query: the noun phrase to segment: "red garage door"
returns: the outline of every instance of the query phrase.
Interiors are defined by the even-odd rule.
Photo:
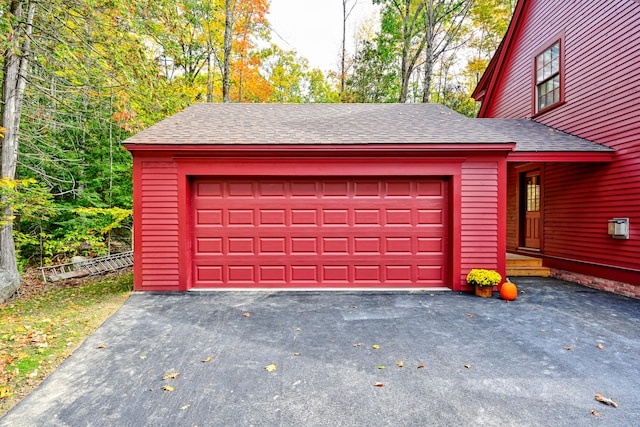
[[[324,178],[302,179],[195,179],[192,183],[193,286],[215,288],[258,287],[262,288],[433,287],[449,286],[447,279],[448,204],[447,199],[447,181],[442,179],[340,179]]]

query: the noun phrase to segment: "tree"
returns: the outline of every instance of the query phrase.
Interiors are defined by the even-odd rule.
[[[307,73],[308,63],[306,59],[298,57],[296,52],[292,50],[288,51],[282,50],[276,45],[272,45],[267,52],[267,59],[262,67],[272,88],[269,102],[282,103],[301,103],[304,99],[304,92],[305,88],[304,79]]]
[[[470,57],[467,62],[466,72],[473,78],[472,84],[475,87],[488,64],[491,58],[501,41],[509,25],[513,11],[517,2],[514,0],[475,0],[474,4],[469,14],[469,18],[466,23],[468,31],[470,35],[468,46],[470,53]]]
[[[357,4],[358,0],[354,0],[352,4],[349,6],[350,0],[342,0],[342,34],[341,47],[340,90],[340,95],[343,99],[345,93],[346,73],[346,33],[347,21],[354,9]]]
[[[232,35],[234,24],[234,20],[236,1],[234,0],[225,0],[225,26],[224,35],[223,58],[223,68],[222,73],[223,81],[222,86],[223,98],[223,102],[229,102],[229,85],[231,57],[232,41]]]
[[[423,19],[426,40],[424,54],[423,77],[422,88],[423,86],[422,103],[429,103],[430,91],[434,63],[451,47],[452,42],[458,38],[465,19],[473,2],[469,0],[427,0]]]
[[[3,133],[1,161],[1,167],[2,179],[11,181],[15,179],[19,148],[19,135],[21,114],[31,47],[31,36],[35,11],[35,3],[30,1],[22,1],[14,0],[9,3],[9,9],[4,12],[9,16],[3,18],[9,20],[8,25],[10,32],[4,51],[2,95],[2,116],[0,126]],[[5,221],[0,228],[0,302],[4,301],[16,292],[19,286],[20,280],[16,259],[12,221]],[[13,207],[9,204],[3,208],[2,217],[7,218],[13,218]]]
[[[347,95],[343,98],[350,102],[367,103],[394,102],[398,100],[400,90],[395,43],[395,38],[387,33],[382,33],[372,40],[362,40],[354,57],[352,74],[347,80]]]
[[[401,87],[398,102],[407,102],[412,75],[418,66],[422,65],[423,75],[423,89],[422,102],[428,102],[430,80],[434,62],[448,48],[450,43],[457,35],[464,19],[472,3],[472,0],[374,0],[374,3],[383,4],[383,21],[381,31],[391,33],[397,41],[399,54]],[[424,64],[420,63],[422,56]]]
[[[306,76],[309,86],[308,93],[305,99],[305,102],[314,103],[339,103],[342,99],[341,94],[336,91],[337,85],[324,75],[321,69],[316,68],[309,71]]]

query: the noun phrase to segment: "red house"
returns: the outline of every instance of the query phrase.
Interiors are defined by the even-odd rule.
[[[466,290],[465,276],[471,268],[497,269],[504,277],[507,242],[507,200],[513,201],[507,185],[507,168],[522,164],[575,163],[588,173],[612,160],[613,150],[529,120],[498,120],[489,122],[466,118],[438,104],[196,104],[125,141],[134,158],[134,289],[175,291],[204,288],[228,289],[243,288],[437,288]]]
[[[522,156],[517,151],[507,156],[507,212],[506,246],[508,251],[540,257],[554,276],[630,296],[640,297],[640,0],[569,1],[559,0],[520,0],[507,33],[473,95],[482,104],[479,115],[486,126],[496,131],[497,119],[525,119],[615,149],[612,161],[570,163],[554,156]]]

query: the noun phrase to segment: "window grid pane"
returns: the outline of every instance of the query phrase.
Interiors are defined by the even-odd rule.
[[[560,102],[560,45],[558,41],[548,49],[543,52],[535,58],[536,72],[536,85],[537,111],[542,110],[556,103]]]

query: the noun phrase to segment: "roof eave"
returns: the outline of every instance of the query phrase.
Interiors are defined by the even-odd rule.
[[[602,162],[607,163],[613,161],[615,153],[614,151],[584,152],[519,152],[515,151],[508,154],[507,161],[510,162],[551,162],[555,163],[560,162]]]
[[[323,152],[327,151],[334,152],[456,152],[511,152],[515,149],[516,143],[437,143],[415,144],[408,143],[398,144],[385,144],[381,143],[365,144],[269,144],[141,144],[125,143],[124,147],[129,151],[182,152],[259,152],[263,151],[274,152]]]

